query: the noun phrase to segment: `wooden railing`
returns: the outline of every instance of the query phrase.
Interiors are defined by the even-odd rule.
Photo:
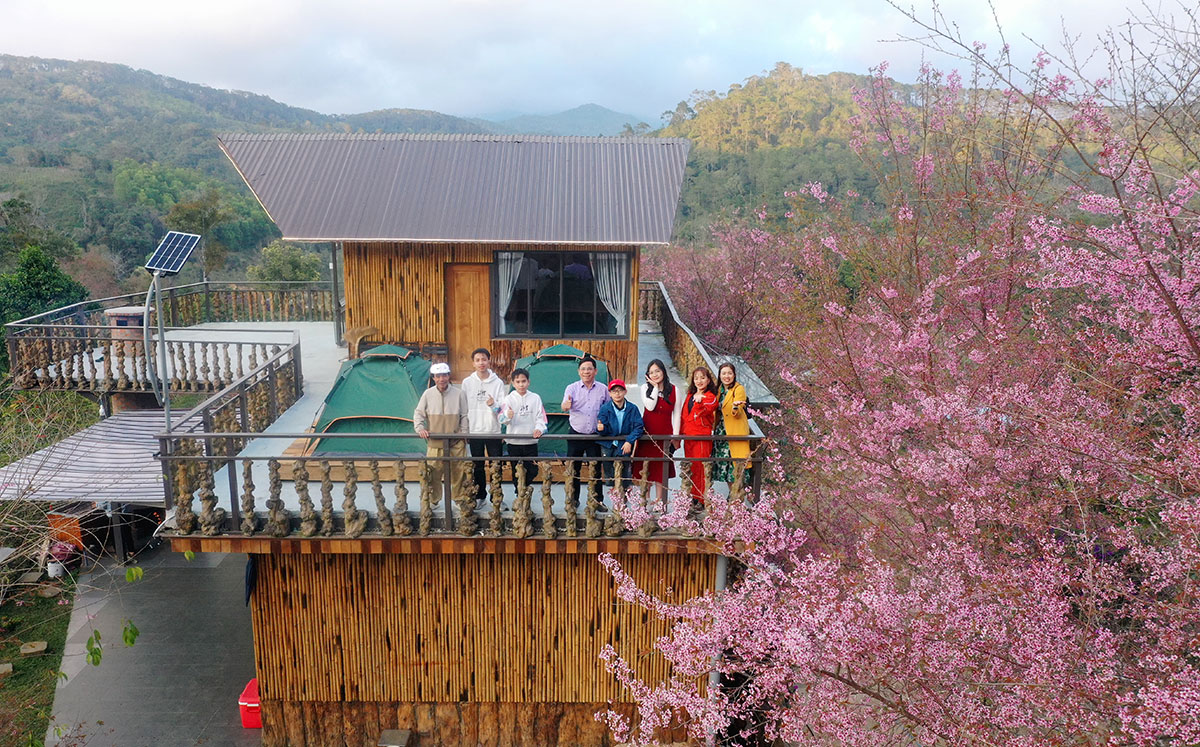
[[[522,457],[488,458],[463,456],[427,457],[421,454],[312,456],[279,454],[288,443],[312,441],[314,433],[186,432],[186,422],[159,437],[170,506],[175,508],[172,536],[193,535],[290,538],[457,535],[552,539],[556,538],[681,535],[703,508],[691,503],[691,463],[700,464],[707,486],[718,458],[666,460],[680,463],[681,487],[667,499],[647,482],[649,470],[643,470],[641,481],[629,477],[630,459],[550,456],[529,458],[539,467],[537,481],[527,480]],[[721,494],[739,500],[754,500],[762,473],[760,437],[676,437],[676,441],[751,441],[751,458],[735,465],[734,479]],[[480,513],[470,467],[476,461],[485,461],[491,507]],[[250,441],[283,440],[275,455],[250,455],[238,452]],[[420,439],[414,434],[322,434],[320,438]],[[625,465],[605,484],[601,469],[605,462]],[[464,434],[433,434],[430,440],[461,439]],[[506,496],[510,499],[511,512],[502,507]],[[578,478],[569,467],[579,464]],[[569,440],[595,437],[565,436]]]
[[[105,312],[123,306],[140,306],[145,300],[144,294],[129,294],[73,304],[5,325],[11,377],[18,387],[79,390],[97,392],[150,390],[149,377],[159,351],[151,349],[148,363],[140,324],[122,327],[112,326]],[[167,384],[175,392],[200,392],[220,390],[278,351],[261,342],[178,340],[179,329],[207,322],[331,321],[335,312],[329,286],[310,283],[257,284],[251,283],[199,283],[165,289],[162,295],[164,322],[167,329]]]

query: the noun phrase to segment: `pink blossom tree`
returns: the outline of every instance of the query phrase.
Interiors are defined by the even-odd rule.
[[[611,651],[606,662],[640,702],[636,728],[617,715],[607,716],[618,737],[651,742],[656,729],[685,724],[698,739],[715,734],[732,743],[765,738],[804,744],[1194,744],[1200,742],[1200,411],[1200,174],[1190,138],[1169,124],[1188,120],[1158,97],[1158,113],[1117,108],[1100,97],[1111,87],[1048,73],[1051,60],[1042,55],[1022,80],[980,46],[960,45],[973,64],[971,83],[927,69],[919,108],[901,106],[881,68],[872,87],[860,92],[855,146],[885,184],[885,204],[871,205],[809,185],[794,209],[816,217],[793,230],[762,239],[779,253],[780,281],[739,290],[759,323],[771,322],[773,373],[790,384],[786,413],[775,427],[783,442],[776,483],[752,506],[710,497],[702,527],[738,569],[728,589],[682,604],[667,604],[641,591],[610,556],[603,558],[625,597],[675,622],[658,647],[675,665],[668,682],[644,683]],[[721,673],[722,688],[703,687],[713,669]]]

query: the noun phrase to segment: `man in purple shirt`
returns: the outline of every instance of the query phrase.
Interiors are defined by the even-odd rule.
[[[578,364],[579,381],[571,384],[566,388],[561,406],[563,411],[569,414],[570,434],[595,435],[597,419],[600,408],[610,398],[606,386],[595,381],[597,369],[594,359],[589,355],[585,355]],[[575,479],[571,499],[577,501],[580,487],[578,480],[581,462],[589,458],[600,458],[601,452],[598,440],[567,440],[567,456],[581,458],[570,462],[570,470]]]

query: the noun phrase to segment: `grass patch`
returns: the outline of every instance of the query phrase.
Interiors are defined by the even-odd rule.
[[[58,597],[42,598],[36,592],[36,587],[27,587],[15,593],[0,606],[0,660],[13,663],[13,673],[0,683],[0,745],[43,745],[52,709],[75,590],[72,582],[62,584],[63,591]],[[22,642],[47,641],[47,651],[41,656],[21,657],[19,649]]]

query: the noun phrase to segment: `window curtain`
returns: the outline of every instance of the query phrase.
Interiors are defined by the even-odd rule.
[[[594,252],[589,254],[595,280],[595,286],[598,296],[605,307],[616,319],[616,334],[627,336],[630,308],[629,255],[615,252]]]
[[[523,252],[497,252],[496,258],[498,273],[499,308],[498,315],[503,332],[509,332],[506,316],[515,294],[522,266]]]

